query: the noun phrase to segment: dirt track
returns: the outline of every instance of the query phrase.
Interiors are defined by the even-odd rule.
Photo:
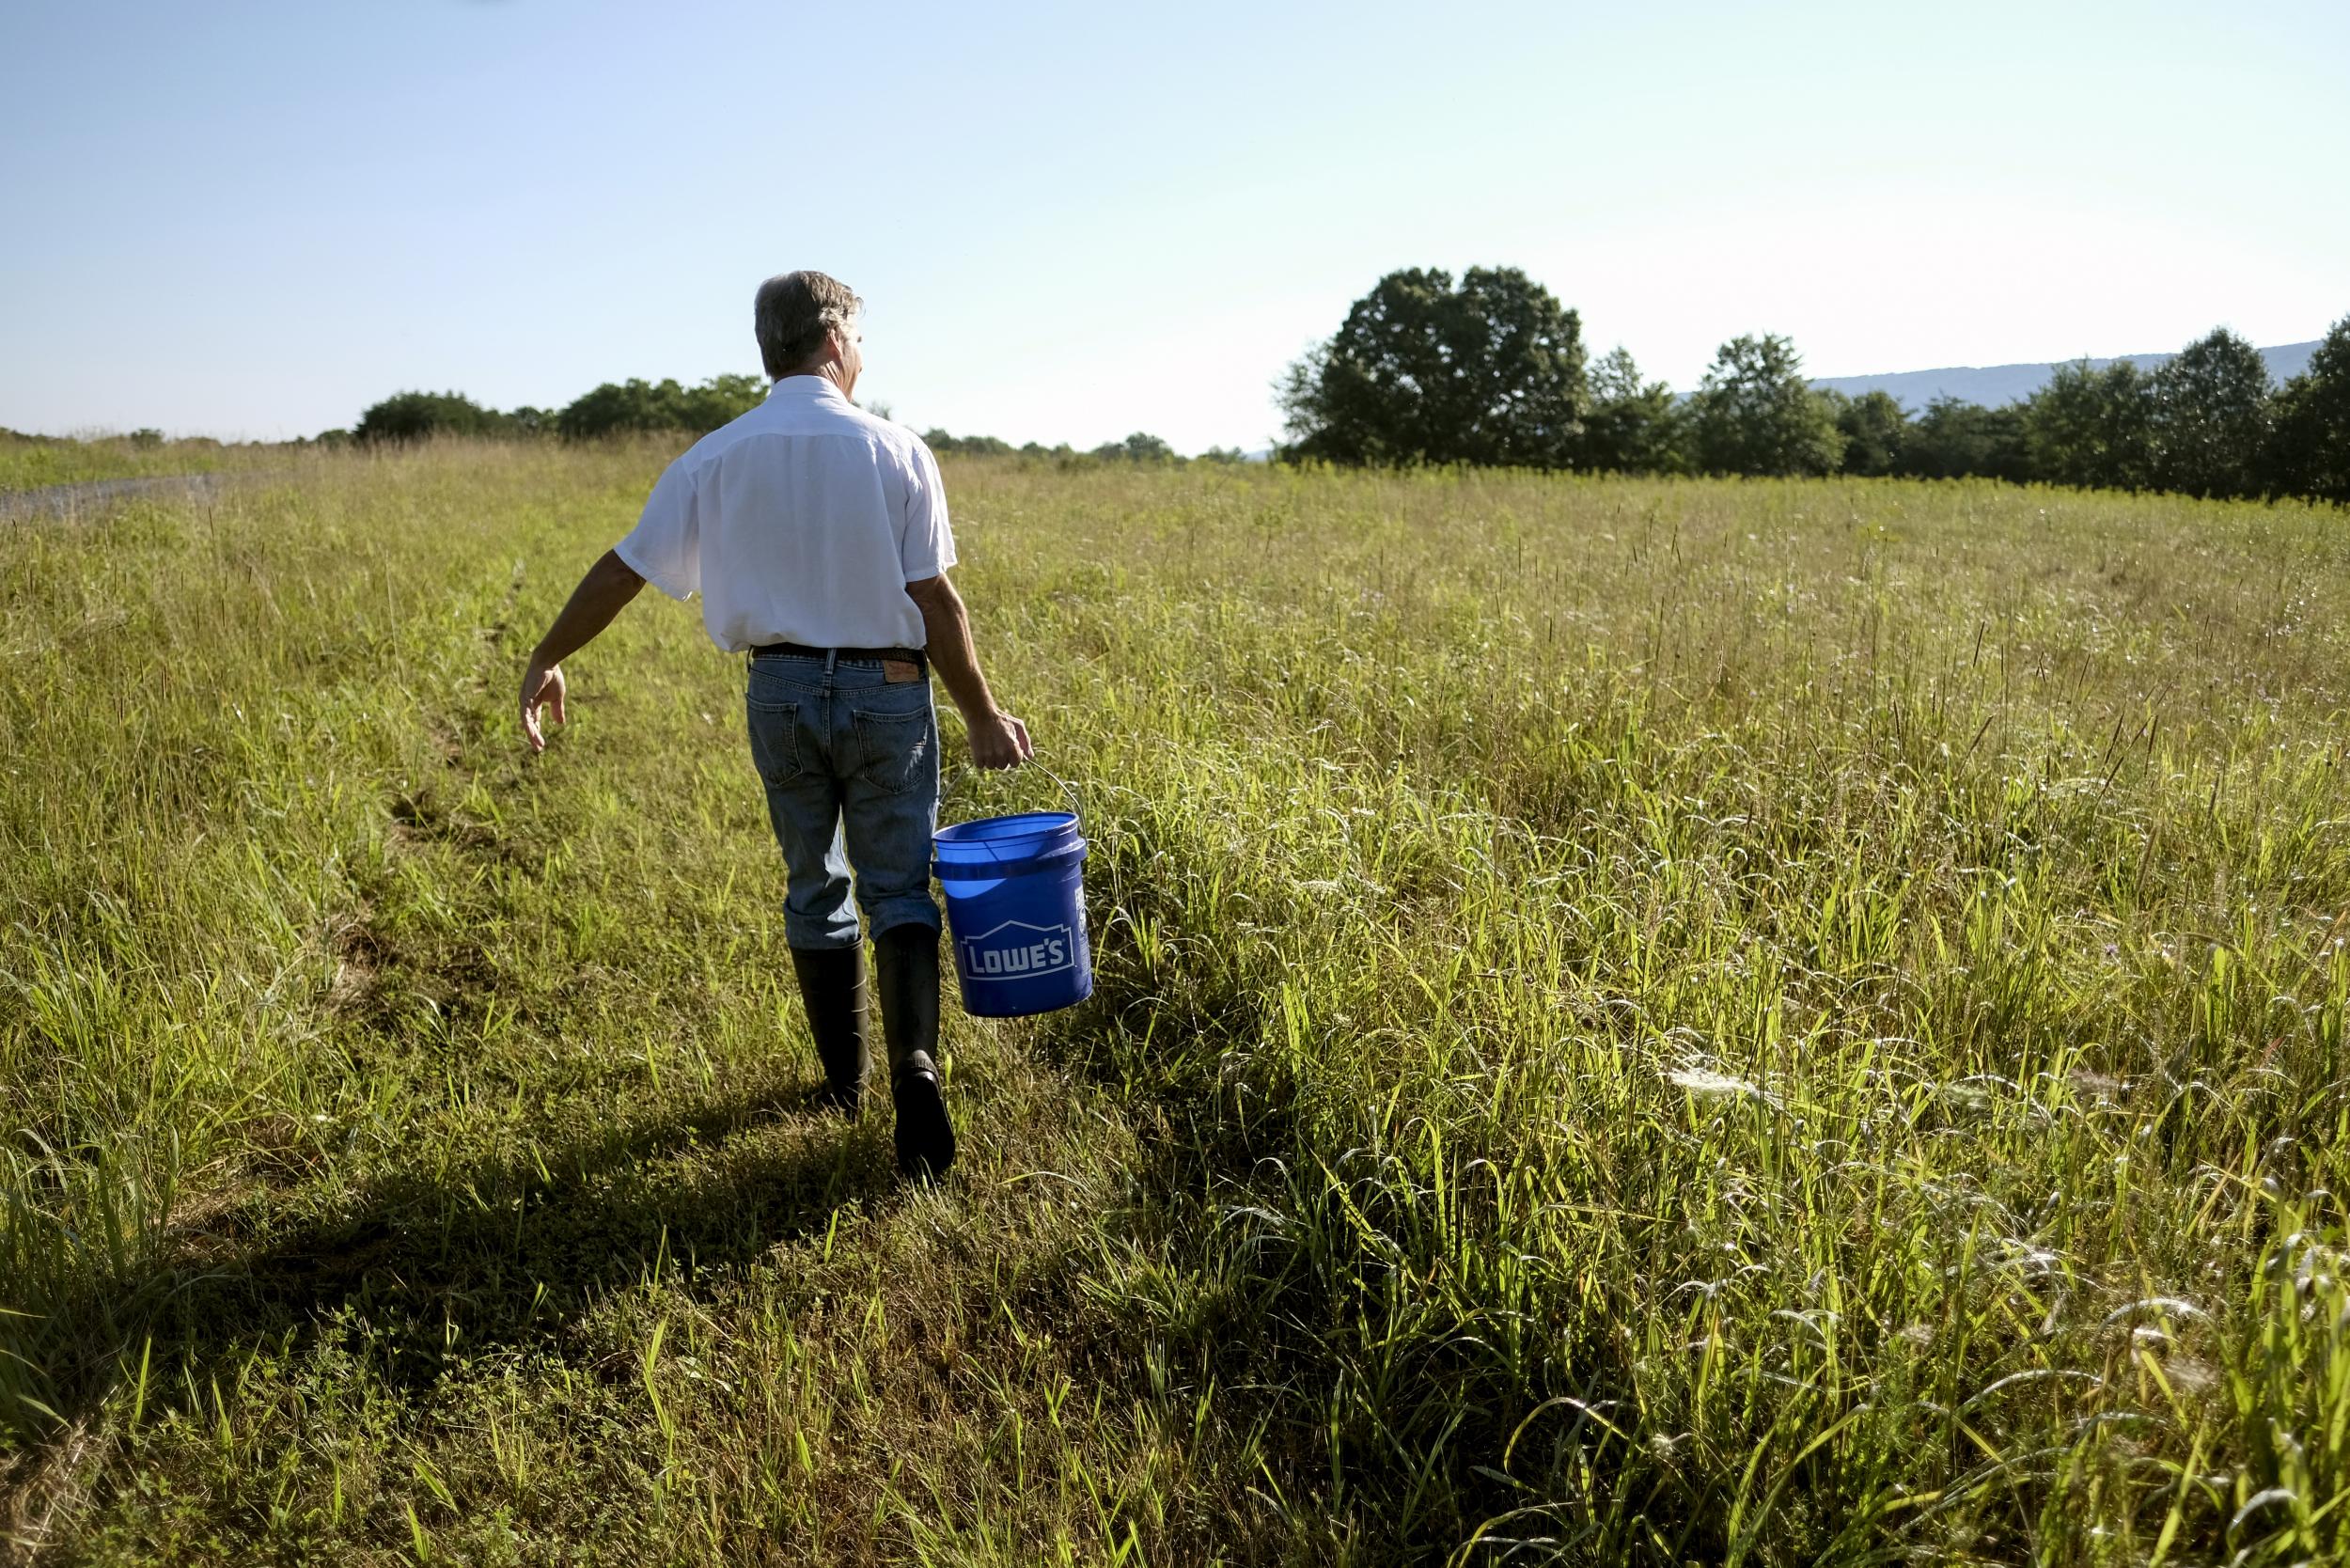
[[[33,516],[65,517],[142,495],[162,493],[176,494],[207,494],[218,490],[225,476],[213,473],[169,476],[111,478],[0,493],[0,520],[11,521]]]

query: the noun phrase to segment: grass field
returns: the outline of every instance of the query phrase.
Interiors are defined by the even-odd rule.
[[[744,750],[738,666],[710,650],[694,611],[648,596],[572,666],[573,723],[528,760],[509,710],[523,655],[591,557],[627,527],[666,451],[447,447],[396,456],[311,454],[215,499],[0,529],[0,1522],[27,1561],[2280,1563],[2341,1559],[2350,1530],[2350,1282],[2343,1279],[2344,1003],[2350,1000],[2350,517],[1962,484],[1649,482],[952,465],[965,590],[995,685],[1085,805],[1100,991],[1086,1008],[1019,1025],[948,1024],[965,1162],[936,1192],[895,1184],[885,1120],[825,1120],[780,937],[781,869]],[[1050,798],[1045,779],[949,774],[950,818]]]

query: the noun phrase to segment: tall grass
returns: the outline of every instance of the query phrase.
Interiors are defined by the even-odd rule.
[[[2340,514],[1947,484],[1711,484],[960,466],[948,474],[990,670],[1087,810],[1097,1000],[1032,1025],[950,1024],[967,1167],[936,1194],[896,1187],[882,1127],[822,1119],[780,943],[780,871],[742,751],[737,673],[678,606],[648,602],[574,664],[575,724],[530,763],[506,713],[519,658],[587,558],[626,526],[662,451],[448,448],[325,458],[228,495],[1,534],[0,1380],[12,1540],[36,1559],[928,1561],[2297,1562],[2342,1553],[2350,1391],[2341,1224],[2350,536]],[[1042,799],[1042,780],[963,777],[951,815]]]

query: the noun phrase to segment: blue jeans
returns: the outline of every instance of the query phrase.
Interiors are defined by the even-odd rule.
[[[784,929],[794,949],[848,948],[861,940],[851,888],[873,935],[911,922],[939,930],[941,917],[929,887],[938,794],[938,733],[929,678],[889,684],[880,663],[835,663],[828,657],[770,655],[750,660],[745,704],[750,745],[789,873]]]

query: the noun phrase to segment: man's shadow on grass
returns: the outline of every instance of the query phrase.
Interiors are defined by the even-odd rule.
[[[766,1090],[704,1104],[683,1114],[593,1129],[560,1146],[439,1168],[424,1160],[368,1184],[328,1215],[282,1227],[251,1207],[226,1216],[218,1228],[180,1238],[173,1255],[141,1278],[60,1304],[50,1315],[51,1404],[69,1423],[90,1412],[146,1359],[151,1367],[149,1410],[167,1402],[183,1359],[196,1372],[239,1362],[261,1345],[292,1347],[334,1336],[388,1384],[417,1389],[487,1351],[552,1340],[613,1292],[658,1277],[692,1289],[739,1276],[776,1247],[824,1233],[839,1215],[899,1189],[887,1154],[886,1113],[852,1123],[818,1107],[807,1090]]]

